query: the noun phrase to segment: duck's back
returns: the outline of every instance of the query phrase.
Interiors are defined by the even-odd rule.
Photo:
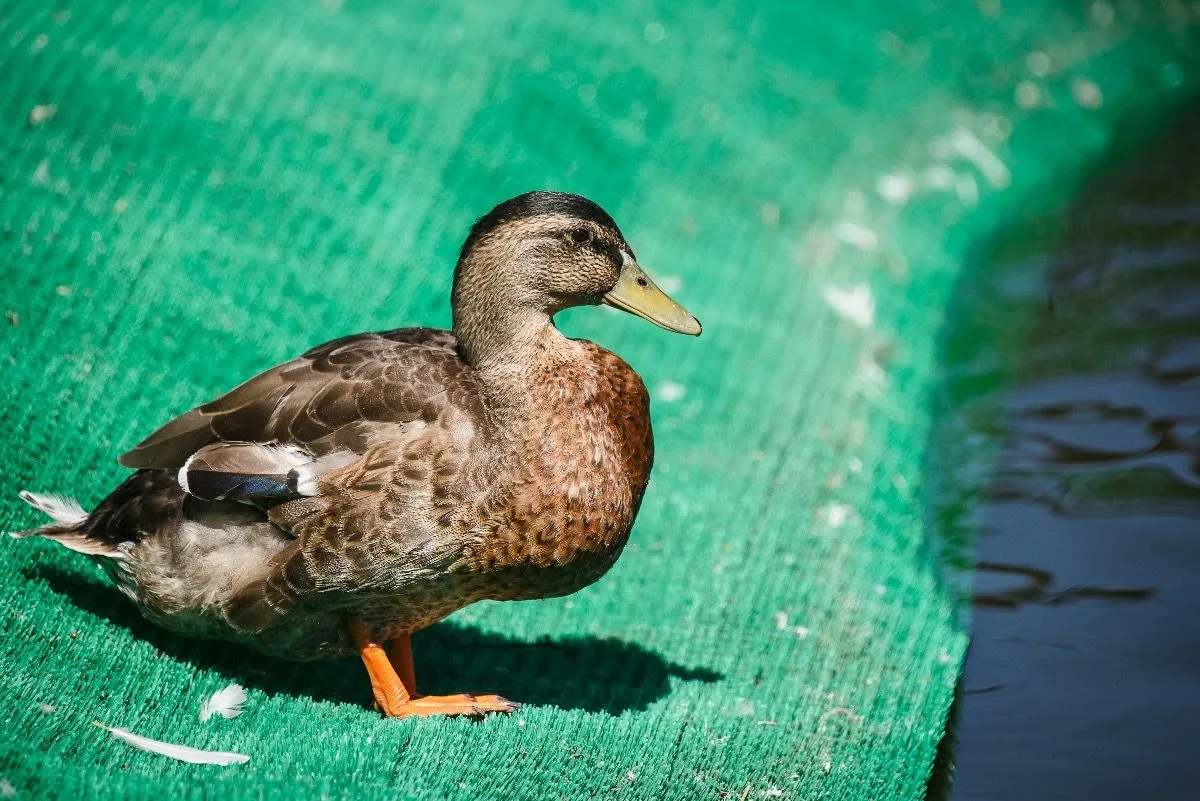
[[[201,448],[219,442],[256,442],[301,447],[318,456],[341,449],[359,453],[384,438],[397,435],[399,428],[436,419],[448,405],[478,415],[480,393],[475,373],[458,357],[454,334],[440,329],[410,328],[347,336],[314,347],[297,358],[263,372],[220,397],[173,419],[119,459],[123,466],[135,468],[179,468]]]

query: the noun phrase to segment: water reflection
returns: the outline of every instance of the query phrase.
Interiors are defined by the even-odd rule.
[[[976,564],[977,578],[976,591],[972,602],[977,606],[1012,609],[1027,604],[1055,605],[1078,600],[1093,599],[1128,602],[1145,601],[1154,596],[1154,588],[1108,588],[1096,586],[1072,586],[1058,590],[1054,589],[1055,577],[1051,572],[1031,566],[985,562]],[[986,589],[996,576],[1024,579],[1018,584]]]
[[[1200,713],[1200,593],[1195,592],[1200,538],[1200,103],[1194,104],[1154,137],[1131,133],[1109,156],[1065,212],[1024,220],[984,247],[982,265],[965,290],[945,353],[950,407],[939,444],[955,488],[942,491],[946,508],[981,509],[981,517],[957,524],[980,531],[975,569],[973,641],[957,711],[955,798],[961,801],[1016,798],[1189,798],[1200,783],[1200,766],[1178,744],[1189,741]]]

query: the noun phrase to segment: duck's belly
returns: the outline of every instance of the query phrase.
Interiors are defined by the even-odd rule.
[[[574,554],[571,560],[563,562],[511,564],[492,568],[488,573],[488,591],[486,597],[493,600],[529,600],[561,597],[578,591],[595,582],[611,569],[621,552],[627,538],[623,538],[618,542],[611,543],[604,549]]]
[[[361,618],[376,638],[385,642],[430,626],[469,604],[490,596],[488,582],[481,577],[449,576],[421,584],[406,593],[384,595],[369,593],[299,605],[266,630],[256,634],[241,632],[230,625],[217,606],[174,610],[168,614],[150,604],[137,603],[142,615],[155,624],[181,635],[234,642],[258,652],[283,659],[305,661],[346,658],[358,654],[347,625],[347,618]]]

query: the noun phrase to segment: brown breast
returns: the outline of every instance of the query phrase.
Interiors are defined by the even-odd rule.
[[[472,569],[494,575],[492,597],[499,599],[550,597],[572,592],[596,580],[613,565],[627,540],[651,471],[653,456],[648,394],[639,376],[621,358],[591,343],[581,342],[584,358],[536,374],[529,387],[530,399],[513,432],[513,470],[488,496],[479,512],[485,534],[481,547],[471,556]]]

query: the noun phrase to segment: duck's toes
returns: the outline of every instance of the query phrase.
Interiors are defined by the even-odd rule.
[[[422,696],[411,700],[397,708],[383,711],[390,717],[424,717],[441,715],[482,717],[489,713],[511,713],[520,708],[520,704],[494,694],[479,695],[468,693],[443,696]]]

